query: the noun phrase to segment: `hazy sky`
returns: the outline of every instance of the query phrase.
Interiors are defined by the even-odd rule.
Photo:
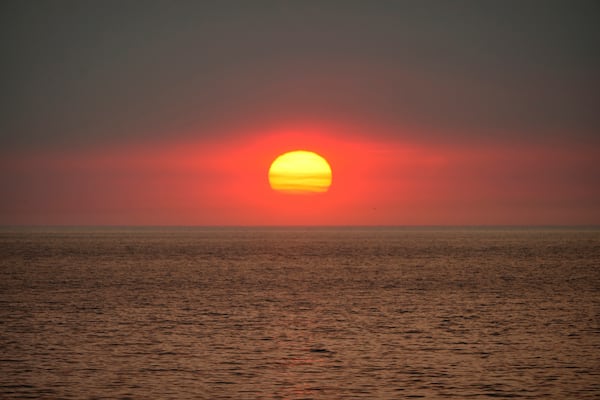
[[[600,224],[600,181],[600,4],[588,1],[297,1],[4,1],[0,6],[1,95],[0,122],[0,224],[319,224]],[[265,178],[268,165],[282,150],[317,146],[332,163],[334,182],[331,193],[312,199],[271,198]]]

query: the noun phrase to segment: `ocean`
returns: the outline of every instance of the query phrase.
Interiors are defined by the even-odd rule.
[[[600,399],[600,229],[575,228],[356,228],[1,228],[0,233],[0,398],[97,399],[356,399],[451,398]]]

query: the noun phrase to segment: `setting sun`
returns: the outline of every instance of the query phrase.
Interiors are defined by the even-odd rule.
[[[299,194],[320,193],[327,192],[331,184],[332,178],[332,173],[330,165],[325,158],[313,152],[302,150],[298,150],[285,153],[277,157],[270,166],[268,177],[271,188],[276,191],[293,194]]]

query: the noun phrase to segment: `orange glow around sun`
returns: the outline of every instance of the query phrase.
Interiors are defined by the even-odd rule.
[[[98,146],[70,151],[31,152],[0,158],[0,180],[6,185],[22,181],[28,185],[13,185],[9,200],[0,211],[0,221],[6,224],[175,225],[229,226],[344,225],[495,224],[544,223],[548,221],[563,223],[597,221],[587,208],[560,211],[565,204],[575,204],[579,198],[597,199],[600,195],[595,186],[581,186],[591,178],[583,171],[592,171],[598,158],[596,149],[542,147],[532,146],[521,149],[498,146],[438,144],[376,139],[349,126],[325,125],[292,129],[246,130],[244,140],[232,134],[229,139],[164,141]],[[583,179],[557,183],[555,176],[574,176],[580,173]],[[303,161],[304,157],[295,158],[299,149],[314,155]],[[551,198],[554,202],[543,207],[536,206]],[[331,185],[331,169],[336,181]],[[517,209],[509,204],[521,204]]]
[[[276,191],[291,194],[299,194],[322,193],[327,192],[332,182],[332,173],[331,168],[327,160],[318,154],[310,151],[301,150],[297,150],[282,154],[275,159],[271,165],[269,170],[268,177],[271,188]]]

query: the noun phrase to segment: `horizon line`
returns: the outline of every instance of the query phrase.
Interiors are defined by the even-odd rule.
[[[171,224],[102,224],[0,224],[0,229],[22,228],[167,228],[190,229],[258,229],[281,228],[368,228],[378,229],[385,228],[389,229],[400,228],[469,228],[473,229],[480,228],[573,228],[600,229],[600,224],[403,224],[384,225],[374,224],[325,224],[321,225],[281,224],[257,225],[212,224],[179,225]]]

